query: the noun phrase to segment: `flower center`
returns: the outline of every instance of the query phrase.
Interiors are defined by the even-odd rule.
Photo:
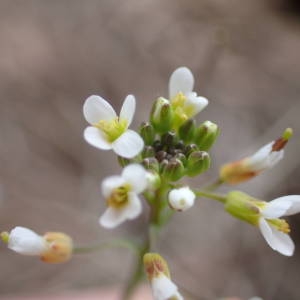
[[[123,119],[120,120],[119,117],[117,117],[111,120],[101,120],[93,126],[99,129],[103,132],[104,132],[109,142],[113,142],[114,141],[124,133],[127,128],[128,123],[127,120]]]
[[[194,106],[190,104],[188,104],[188,100],[186,96],[181,92],[180,92],[171,100],[171,104],[174,111],[174,122],[177,126],[178,127],[194,115]]]
[[[117,208],[121,208],[127,205],[129,198],[128,199],[128,194],[130,190],[130,186],[128,185],[124,185],[118,187],[113,190],[110,196],[107,200],[107,205],[110,207]]]
[[[290,233],[290,227],[286,220],[282,219],[269,219],[267,220],[269,224],[276,228],[277,230],[287,234]]]

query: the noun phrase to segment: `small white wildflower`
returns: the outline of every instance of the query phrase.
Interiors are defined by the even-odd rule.
[[[177,122],[181,123],[188,119],[193,117],[206,107],[208,105],[208,101],[206,98],[198,96],[196,92],[193,91],[194,83],[194,77],[191,71],[186,67],[180,67],[173,72],[170,78],[169,83],[169,96],[172,105],[177,116]]]
[[[169,193],[168,197],[169,203],[171,207],[172,208],[178,211],[184,211],[190,208],[194,205],[194,202],[196,197],[193,191],[188,187],[183,187],[176,189],[172,189]]]
[[[102,183],[102,192],[107,202],[107,208],[103,215],[100,217],[99,222],[103,227],[109,228],[113,228],[125,221],[133,219],[139,216],[142,211],[142,205],[138,195],[144,191],[147,187],[147,172],[141,165],[135,164],[130,164],[124,168],[120,176],[111,176],[105,179]]]
[[[87,127],[84,132],[84,137],[86,141],[95,147],[104,150],[108,150],[112,149],[118,155],[127,158],[132,158],[142,151],[144,144],[142,138],[135,131],[128,129],[132,121],[135,111],[136,102],[133,95],[128,95],[125,99],[120,112],[119,118],[112,106],[105,100],[102,97],[93,95],[86,99],[83,108],[83,113],[85,118],[92,126]]]

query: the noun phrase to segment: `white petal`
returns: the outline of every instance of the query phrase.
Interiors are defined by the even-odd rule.
[[[176,210],[180,211],[184,211],[188,209],[193,206],[195,198],[195,195],[193,191],[188,187],[181,187],[183,188],[175,189],[171,190],[169,194],[168,193],[168,198],[170,206]]]
[[[120,112],[120,119],[123,120],[123,119],[127,120],[128,124],[128,128],[131,123],[135,112],[136,107],[136,103],[135,98],[133,95],[128,95],[125,99]]]
[[[111,208],[113,207],[108,207],[104,213],[99,219],[99,224],[106,228],[115,228],[126,220],[126,215],[125,215],[123,210],[119,209]]]
[[[146,189],[147,185],[147,173],[145,169],[141,165],[137,164],[130,164],[123,169],[122,176],[132,187],[134,192],[138,194],[142,192]]]
[[[97,123],[101,120],[109,120],[117,117],[115,111],[111,105],[105,100],[101,97],[99,96],[93,95],[86,99],[86,100],[83,107],[83,113],[86,120],[88,123],[93,124]]]
[[[26,255],[39,255],[43,253],[43,252],[47,250],[47,244],[45,240],[41,236],[37,234],[33,231],[27,228],[21,227],[16,227],[10,232],[8,244],[8,248],[18,253]]]
[[[166,300],[178,294],[177,287],[169,278],[162,274],[158,277],[154,277],[151,281],[152,290],[153,294],[154,300]]]
[[[126,180],[123,177],[119,176],[115,175],[117,176],[112,176],[108,177],[103,180],[101,185],[102,193],[105,198],[108,198],[111,194],[114,189],[126,184]]]
[[[203,97],[197,96],[197,94],[193,92],[191,93],[189,93],[185,96],[187,96],[187,100],[186,105],[188,106],[192,105],[194,109],[194,113],[193,116],[196,115],[205,108],[208,104],[208,99],[207,99]]]
[[[100,149],[104,150],[108,150],[112,149],[112,147],[111,143],[106,140],[105,135],[102,131],[97,128],[90,126],[84,130],[84,137],[87,142],[93,146]]]
[[[259,227],[261,231],[262,234],[269,245],[272,249],[286,256],[291,256],[293,255],[295,246],[290,236],[277,230],[268,224],[267,221],[262,218],[261,218],[259,222]]]
[[[124,213],[125,219],[129,219],[131,220],[136,218],[141,214],[142,210],[142,205],[140,200],[136,194],[134,193],[129,193],[128,198],[129,196],[129,202],[125,209],[124,207]]]
[[[176,96],[180,91],[184,94],[191,92],[192,92],[194,84],[194,77],[192,73],[188,68],[184,67],[179,67],[181,68],[176,69],[172,74],[169,81],[169,95],[170,99],[171,99]]]
[[[273,200],[266,204],[265,208],[263,208],[261,213],[263,217],[269,219],[273,219],[278,218],[286,214],[286,213],[291,206],[292,205],[290,202],[286,201],[275,201]]]
[[[292,215],[298,213],[300,213],[300,195],[288,195],[290,196],[285,196],[277,198],[271,201],[270,203],[280,204],[281,203],[288,203],[292,204],[290,206],[284,214],[286,216]]]
[[[141,152],[144,146],[144,144],[143,140],[139,135],[139,134],[132,130],[127,130],[117,139],[112,143],[112,148],[119,156],[127,158],[132,158],[137,155]]]

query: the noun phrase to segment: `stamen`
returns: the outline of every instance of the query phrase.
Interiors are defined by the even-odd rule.
[[[111,120],[100,120],[98,123],[94,124],[94,126],[104,132],[109,142],[113,142],[114,141],[121,135],[122,135],[127,128],[128,123],[127,120],[123,119],[120,119],[117,117]]]
[[[115,189],[114,189],[110,196],[107,200],[107,205],[114,208],[120,208],[124,206],[128,203],[128,192],[130,191],[130,187],[128,186],[121,186]]]

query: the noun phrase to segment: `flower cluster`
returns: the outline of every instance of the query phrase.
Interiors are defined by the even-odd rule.
[[[284,196],[268,202],[257,199],[240,191],[231,191],[226,195],[215,194],[214,190],[222,184],[235,185],[249,180],[277,164],[284,157],[284,148],[293,133],[290,128],[285,130],[282,136],[261,148],[251,156],[223,165],[220,169],[218,178],[216,182],[201,189],[193,188],[183,181],[185,177],[193,177],[201,174],[209,169],[211,161],[209,151],[216,141],[220,131],[218,125],[208,120],[198,125],[195,118],[208,104],[208,100],[194,92],[194,76],[188,68],[180,67],[173,72],[169,81],[169,98],[161,97],[155,100],[148,120],[140,125],[138,133],[130,128],[135,113],[136,101],[133,95],[127,95],[118,116],[110,103],[101,97],[93,95],[86,99],[83,106],[83,115],[89,125],[84,131],[84,139],[93,146],[102,150],[112,150],[117,154],[119,163],[123,169],[120,174],[107,177],[101,182],[101,191],[106,207],[99,220],[99,224],[105,228],[112,229],[127,221],[139,217],[143,212],[143,207],[148,205],[148,232],[141,245],[130,244],[138,255],[138,273],[135,282],[139,281],[141,275],[140,271],[143,263],[150,282],[155,300],[182,300],[183,296],[179,292],[177,287],[171,279],[167,263],[159,254],[152,252],[156,244],[156,236],[159,231],[170,219],[174,212],[183,212],[193,207],[196,197],[204,197],[220,201],[224,206],[226,212],[241,220],[258,227],[269,246],[274,250],[286,256],[293,255],[295,247],[289,235],[290,229],[288,222],[281,217],[300,213],[300,195]],[[68,261],[76,250],[70,237],[62,232],[48,232],[42,236],[25,227],[16,227],[10,233],[2,232],[1,237],[3,242],[7,244],[8,248],[20,254],[39,256],[43,262],[59,263]],[[129,283],[126,293],[132,291],[132,283]]]

